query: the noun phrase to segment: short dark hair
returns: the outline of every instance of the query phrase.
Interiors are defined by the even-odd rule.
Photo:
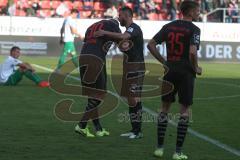
[[[17,46],[13,46],[10,51],[10,53],[11,53],[16,50],[20,50],[21,49]]]
[[[71,9],[71,14],[74,13],[79,13],[78,9],[74,8],[75,9]]]
[[[132,18],[133,16],[133,12],[131,8],[127,6],[125,6],[121,8],[120,7],[119,11],[127,12]]]
[[[185,0],[181,3],[180,7],[180,11],[181,11],[183,15],[187,15],[191,9],[195,9],[195,8],[199,7],[199,6],[198,2],[190,0]]]

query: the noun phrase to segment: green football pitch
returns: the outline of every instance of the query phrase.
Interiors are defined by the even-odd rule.
[[[144,138],[136,140],[132,140],[118,136],[124,132],[129,131],[130,124],[127,118],[123,120],[123,116],[127,115],[128,111],[128,106],[121,101],[116,110],[105,116],[101,119],[102,125],[112,133],[109,137],[96,138],[88,139],[73,132],[76,122],[61,121],[54,115],[54,108],[57,102],[67,98],[74,99],[75,102],[72,107],[72,112],[79,112],[84,110],[86,99],[75,96],[59,94],[48,88],[40,88],[36,86],[25,77],[22,82],[17,86],[12,87],[0,86],[0,160],[7,160],[94,160],[158,160],[152,155],[157,143],[156,124],[152,114],[156,115],[161,104],[160,97],[157,97],[144,100],[144,106],[148,112],[144,112],[144,117],[143,130]],[[240,64],[199,62],[203,69],[203,76],[196,78],[195,94],[194,103],[191,109],[191,115],[190,132],[187,137],[184,146],[184,153],[188,154],[190,160],[239,160],[240,158],[240,100]],[[57,58],[51,57],[25,57],[20,59],[38,65],[37,72],[43,79],[47,79],[50,74],[49,69],[54,69],[57,62]],[[170,160],[175,149],[176,133],[176,127],[169,123],[165,141],[165,151],[164,160]],[[177,104],[173,104],[171,114],[176,116],[179,109]],[[79,84],[79,81],[69,78],[68,83]],[[0,56],[0,63],[2,62],[5,56]],[[73,76],[78,77],[78,73],[73,73]],[[94,131],[91,123],[89,123],[91,130]],[[175,120],[173,115],[173,121]]]

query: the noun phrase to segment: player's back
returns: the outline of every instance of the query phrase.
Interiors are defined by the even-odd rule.
[[[104,58],[107,53],[109,48],[105,47],[105,45],[110,41],[114,41],[109,38],[104,36],[105,37],[95,37],[94,34],[97,30],[104,30],[114,32],[121,32],[119,27],[118,24],[117,24],[110,20],[102,20],[100,21],[95,23],[90,26],[87,30],[85,34],[84,44],[82,49],[81,54],[92,54],[97,56],[101,58]]]
[[[164,26],[164,39],[166,43],[167,49],[167,60],[170,61],[189,61],[189,49],[192,39],[195,35],[193,34],[196,32],[200,32],[199,28],[196,26],[191,22],[183,20],[176,20],[169,23]]]
[[[190,45],[195,43],[196,40],[200,41],[199,37],[196,36],[200,36],[200,29],[195,25],[191,22],[183,20],[176,20],[166,24],[163,28],[163,36],[165,43],[166,41],[167,55],[167,61],[171,66],[175,66],[175,68],[178,68],[182,66],[187,67],[191,67],[191,65],[189,57],[190,52],[189,54]],[[196,46],[199,47],[199,41]]]
[[[74,20],[73,20],[71,16],[70,16],[66,18],[63,23],[64,29],[64,42],[73,42],[74,40],[74,35],[71,31],[71,27],[72,27],[76,28],[77,26],[77,25]]]

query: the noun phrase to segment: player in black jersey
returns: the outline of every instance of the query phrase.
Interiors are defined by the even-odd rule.
[[[91,25],[87,30],[85,34],[84,42],[79,59],[81,83],[83,87],[82,94],[88,97],[88,101],[85,112],[79,124],[75,127],[75,131],[87,137],[96,137],[88,130],[87,123],[91,118],[96,130],[96,136],[100,137],[109,135],[109,132],[104,129],[101,125],[99,121],[98,109],[97,108],[100,104],[103,99],[106,92],[107,75],[106,72],[106,58],[105,58],[111,44],[114,40],[113,38],[105,37],[100,37],[98,38],[94,37],[94,33],[98,30],[102,29],[113,32],[121,33],[118,21],[113,19],[108,20],[102,20]]]
[[[175,96],[178,92],[178,96],[180,105],[180,118],[178,123],[177,132],[176,152],[174,154],[172,158],[176,160],[187,159],[187,156],[183,154],[181,150],[183,145],[184,140],[187,132],[189,117],[189,108],[193,103],[193,94],[195,74],[201,75],[202,69],[198,66],[197,55],[197,50],[199,49],[200,41],[200,29],[195,25],[191,22],[198,19],[199,15],[199,6],[197,2],[187,0],[182,2],[180,9],[183,15],[183,19],[173,21],[163,26],[161,30],[153,37],[148,44],[148,48],[152,54],[158,61],[164,65],[166,65],[169,70],[164,76],[164,80],[170,82],[174,85],[174,89],[172,92],[162,96],[162,108],[158,118],[158,148],[155,150],[154,155],[159,157],[163,157],[163,143],[168,121],[168,117],[167,115],[169,111],[171,103],[175,101]],[[162,57],[155,46],[164,42],[166,43],[167,51],[167,61]],[[163,83],[162,89],[164,93],[164,91],[166,86]]]
[[[124,7],[119,10],[119,21],[122,26],[126,27],[126,31],[123,33],[115,33],[104,30],[100,30],[94,34],[97,36],[105,36],[118,39],[123,40],[124,44],[128,43],[127,47],[120,47],[124,53],[123,74],[122,82],[121,95],[127,99],[129,107],[129,112],[132,128],[130,132],[120,135],[125,136],[131,139],[136,139],[142,137],[141,128],[142,107],[141,98],[141,93],[145,72],[145,68],[143,50],[143,34],[141,29],[138,25],[133,22],[132,17],[133,19],[133,14],[132,10],[128,7]]]

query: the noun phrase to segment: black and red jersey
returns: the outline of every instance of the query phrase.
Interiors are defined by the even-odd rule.
[[[200,40],[200,29],[195,25],[192,22],[183,20],[175,20],[163,26],[162,28],[153,38],[159,45],[163,42],[167,43],[166,44],[167,52],[167,61],[170,62],[178,62],[180,61],[189,62],[189,53],[190,45],[196,45],[199,50]]]
[[[93,24],[89,27],[85,33],[84,43],[83,47],[81,51],[81,54],[91,54],[101,58],[105,58],[106,55],[111,44],[114,40],[106,36],[100,37],[95,37],[94,34],[97,31],[101,29],[102,30],[113,32],[121,33],[121,31],[118,24],[110,20],[102,20]]]

